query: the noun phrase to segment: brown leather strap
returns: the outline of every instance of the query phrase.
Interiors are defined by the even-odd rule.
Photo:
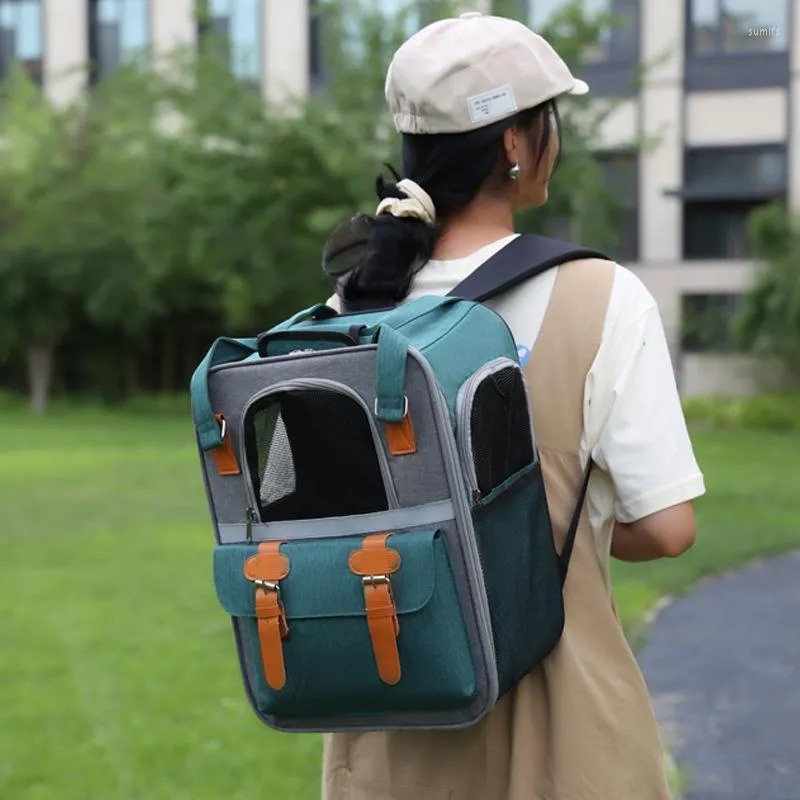
[[[389,451],[392,456],[398,456],[414,454],[417,450],[414,427],[410,413],[407,413],[403,420],[398,423],[385,423],[385,429]]]
[[[289,630],[279,592],[279,582],[289,574],[289,560],[280,550],[280,542],[261,542],[258,548],[258,553],[245,561],[244,568],[245,577],[256,584],[256,614],[258,621],[258,631],[265,679],[270,687],[276,690],[284,689],[286,681],[286,674],[283,653],[282,640],[288,636]]]
[[[218,472],[221,476],[239,475],[241,470],[233,448],[232,440],[229,432],[225,425],[221,444],[211,450]],[[222,414],[215,414],[215,418],[220,427],[224,426],[224,420]]]
[[[362,578],[368,627],[371,639],[378,672],[384,683],[395,685],[401,680],[401,668],[397,640],[399,633],[399,623],[391,585],[390,575],[397,571],[401,564],[400,553],[385,546],[389,534],[378,534],[364,538],[361,550],[354,551],[349,557],[349,569]]]

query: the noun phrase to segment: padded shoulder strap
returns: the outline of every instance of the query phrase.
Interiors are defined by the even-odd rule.
[[[547,237],[531,234],[522,234],[513,240],[475,270],[448,294],[463,299],[482,302],[514,287],[528,279],[543,273],[552,268],[571,261],[589,258],[610,260],[608,256],[594,250]]]
[[[482,302],[514,287],[525,281],[550,269],[571,262],[589,258],[610,261],[609,257],[597,251],[558,240],[531,234],[524,234],[517,237],[486,261],[449,293],[462,299]],[[582,510],[585,500],[592,468],[591,458],[586,469],[574,511],[562,550],[559,555],[562,585],[565,581]]]

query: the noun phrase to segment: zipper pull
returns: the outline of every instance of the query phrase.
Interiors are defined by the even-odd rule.
[[[253,534],[252,527],[254,523],[258,523],[258,516],[255,510],[251,507],[247,507],[246,512],[246,539],[248,543],[253,543]]]
[[[476,505],[480,505],[483,498],[482,493],[477,489],[472,490],[472,497],[473,501]]]

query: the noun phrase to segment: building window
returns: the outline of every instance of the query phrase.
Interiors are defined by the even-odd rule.
[[[687,8],[685,87],[686,91],[708,91],[754,89],[785,86],[790,82],[789,39],[790,0],[686,0]]]
[[[321,11],[318,0],[309,0],[308,53],[309,60],[308,64],[310,83],[313,86],[322,82],[324,74],[322,52],[323,43]]]
[[[713,294],[684,294],[681,298],[681,348],[684,353],[729,353],[736,350],[735,331],[735,321],[740,312],[742,301],[742,294],[717,293]]]
[[[605,187],[615,200],[615,206],[613,210],[614,224],[617,240],[614,249],[619,259],[629,262],[639,260],[639,239],[638,228],[639,224],[638,203],[639,193],[638,189],[639,171],[638,154],[629,152],[610,152],[597,154],[602,170]]]
[[[786,51],[788,44],[789,18],[789,0],[689,0],[689,31],[687,43],[692,55],[704,55],[722,53],[752,53]]]
[[[149,45],[149,0],[91,0],[89,4],[89,56],[91,64],[91,79],[96,81],[113,70],[131,56],[142,53]]]
[[[42,0],[0,0],[0,76],[6,75],[9,67],[15,61],[21,64],[35,83],[41,86],[43,77],[43,33]]]
[[[214,37],[224,50],[224,57],[232,73],[245,82],[260,85],[262,81],[263,68],[262,63],[263,23],[262,6],[263,0],[198,0],[198,41],[202,45],[207,38]]]
[[[758,147],[705,148],[688,151],[685,158],[685,186],[681,193],[683,201],[683,254],[685,259],[741,259],[749,257],[747,222],[752,212],[766,203],[786,198],[787,189],[786,181],[787,169],[786,148],[782,144]]]
[[[309,0],[309,23],[308,34],[310,83],[312,87],[322,87],[335,59],[330,57],[331,53],[344,55],[351,64],[357,64],[375,54],[375,48],[383,48],[386,52],[380,54],[381,61],[390,56],[396,47],[423,27],[438,19],[451,16],[447,0],[375,0],[367,6],[362,4],[359,9],[364,16],[361,25],[358,19],[348,15],[342,15],[335,19],[331,19],[332,8],[320,0]]]
[[[598,40],[584,56],[587,64],[612,61],[631,62],[637,61],[639,57],[640,0],[583,0],[583,6],[587,14],[593,16],[603,13],[613,14],[616,19],[614,25],[605,29]],[[532,28],[536,30],[544,27],[556,13],[565,6],[564,0],[528,0],[528,20]]]

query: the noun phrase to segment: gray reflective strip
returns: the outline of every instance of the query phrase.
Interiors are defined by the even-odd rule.
[[[454,519],[455,510],[451,499],[425,505],[368,514],[343,517],[264,523],[253,523],[252,528],[252,541],[284,540],[355,535],[440,524]],[[230,523],[218,525],[220,544],[240,543],[247,541],[247,525],[243,523]]]

